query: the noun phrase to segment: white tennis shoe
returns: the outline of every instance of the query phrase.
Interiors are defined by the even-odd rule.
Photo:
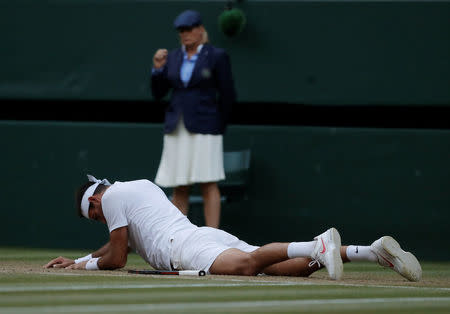
[[[325,266],[328,272],[330,278],[334,280],[340,280],[342,276],[343,272],[343,265],[340,253],[341,243],[341,238],[338,232],[335,228],[330,228],[325,232],[313,238],[317,240],[316,244],[310,257],[314,260],[309,264],[313,264],[317,262]]]
[[[410,281],[420,281],[422,274],[422,270],[420,264],[417,259],[412,253],[403,251],[396,240],[389,236],[383,236],[371,244],[371,251],[377,255],[379,265],[393,269],[395,271]]]

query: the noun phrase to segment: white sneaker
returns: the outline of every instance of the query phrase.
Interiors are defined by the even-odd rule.
[[[343,265],[340,253],[341,244],[341,240],[340,236],[338,232],[335,228],[330,228],[325,232],[320,235],[315,237],[317,241],[312,253],[311,258],[313,259],[312,263],[318,262],[326,267],[330,278],[334,280],[338,280],[341,279],[343,272]]]
[[[394,270],[401,275],[411,281],[420,281],[422,274],[422,270],[420,264],[417,259],[412,253],[403,251],[396,240],[389,236],[384,236],[370,244],[372,252],[376,254],[379,264],[384,267],[388,267]]]

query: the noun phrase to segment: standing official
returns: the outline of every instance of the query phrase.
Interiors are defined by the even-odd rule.
[[[198,183],[201,189],[204,203],[205,222],[207,226],[219,228],[221,213],[220,192],[217,182],[225,178],[223,162],[223,140],[232,107],[236,99],[236,95],[229,56],[223,49],[215,47],[208,42],[208,36],[199,13],[192,10],[187,10],[178,15],[174,21],[174,26],[180,37],[181,47],[169,52],[165,49],[158,49],[154,55],[151,82],[152,95],[159,101],[171,91],[170,103],[166,109],[162,155],[155,181],[160,187],[174,187],[172,201],[185,215],[188,215],[190,186]]]

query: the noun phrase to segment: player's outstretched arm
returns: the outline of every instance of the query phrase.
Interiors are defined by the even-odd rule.
[[[128,243],[128,229],[126,226],[113,230],[110,234],[110,240],[101,250],[97,251],[92,254],[95,259],[96,268],[88,267],[90,269],[115,269],[124,267],[126,265],[128,252],[129,252]],[[84,261],[80,263],[68,265],[67,269],[87,269],[86,264],[92,263],[92,259],[89,261]],[[98,252],[103,254],[99,257],[95,258]]]
[[[106,244],[96,251],[92,253],[92,257],[99,257],[103,256],[109,251],[110,243],[111,242],[107,242]]]
[[[65,268],[71,265],[76,263],[76,260],[71,259],[61,256],[52,260],[43,267],[46,268]],[[99,257],[105,255],[109,248],[109,242],[103,246],[98,250],[90,254],[91,257]],[[81,259],[86,258],[85,256]]]

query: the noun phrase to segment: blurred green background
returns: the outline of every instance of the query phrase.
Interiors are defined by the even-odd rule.
[[[154,179],[162,147],[161,104],[154,103],[149,88],[152,57],[157,48],[175,49],[179,44],[171,22],[179,12],[188,8],[200,10],[212,43],[227,50],[231,57],[239,102],[232,113],[237,117],[250,107],[253,121],[268,111],[286,119],[303,121],[297,124],[275,125],[267,113],[265,123],[232,123],[224,139],[225,150],[251,149],[250,179],[247,199],[223,205],[222,228],[253,244],[277,241],[309,240],[332,225],[341,231],[343,243],[368,244],[385,234],[391,235],[420,258],[430,260],[448,260],[450,253],[439,244],[450,235],[447,227],[450,205],[450,132],[449,128],[435,127],[431,118],[427,128],[399,127],[389,108],[405,107],[405,114],[417,107],[450,108],[450,1],[248,1],[234,2],[246,15],[246,26],[240,34],[230,39],[219,30],[218,19],[228,1],[200,1],[0,0],[1,42],[0,57],[0,96],[3,112],[0,118],[0,173],[4,176],[0,186],[1,212],[0,246],[95,249],[108,239],[106,226],[76,218],[73,202],[74,189],[85,180],[87,173],[113,180]],[[341,113],[332,120],[346,119],[350,127],[336,126],[324,118],[341,105],[362,108],[377,106],[371,113],[381,121],[390,121],[391,127],[369,127],[356,116]],[[317,123],[313,127],[301,112],[286,110],[305,106],[331,108],[316,112]],[[146,123],[107,120],[109,115],[148,118]],[[63,121],[57,117],[71,115],[83,118]],[[11,119],[8,110],[15,112]]]

